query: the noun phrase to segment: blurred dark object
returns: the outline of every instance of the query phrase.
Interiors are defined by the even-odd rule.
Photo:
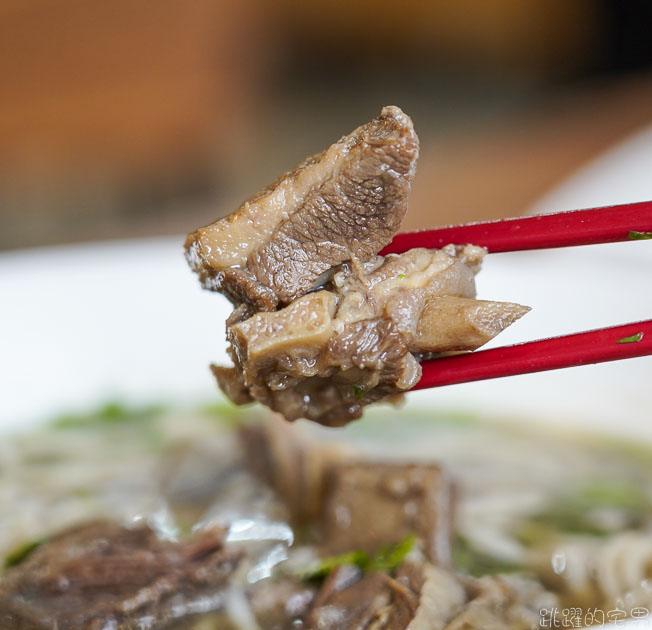
[[[648,35],[652,5],[641,0],[514,0],[419,1],[361,0],[266,1],[170,0],[101,3],[84,0],[7,0],[0,8],[0,69],[4,83],[0,106],[0,248],[117,237],[183,233],[234,209],[242,200],[311,153],[319,151],[353,126],[372,117],[386,104],[396,104],[412,115],[422,140],[423,155],[417,176],[409,226],[517,213],[571,170],[622,136],[649,121],[649,78],[622,78],[623,74],[652,66],[652,39]]]
[[[520,215],[549,190],[592,158],[652,121],[652,75],[594,83],[560,94],[548,96],[536,106],[509,118],[478,125],[459,133],[422,143],[423,148],[410,200],[410,210],[403,225],[403,229],[415,229],[447,224]]]
[[[531,81],[554,77],[566,77],[591,65],[599,43],[603,10],[599,2],[592,0],[503,0],[491,2],[484,0],[467,0],[463,2],[408,0],[360,0],[354,3],[347,0],[281,0],[280,5],[287,8],[288,39],[295,52],[292,57],[294,64],[308,74],[314,73],[315,67],[340,73],[343,68],[375,74],[384,73],[389,69],[403,73],[422,72],[422,81],[429,82],[431,72],[485,73],[520,76]]]
[[[627,71],[642,69],[652,65],[652,39],[650,32],[652,25],[652,3],[647,0],[605,0],[605,13],[604,26],[606,33],[605,42],[602,54],[602,67],[605,71],[617,74]]]

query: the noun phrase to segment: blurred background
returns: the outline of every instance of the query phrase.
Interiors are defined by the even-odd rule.
[[[605,149],[652,121],[652,3],[642,0],[428,0],[309,0],[240,0],[232,2],[213,0],[3,0],[0,4],[0,250],[99,239],[185,233],[235,209],[242,200],[311,153],[318,151],[377,113],[383,104],[397,104],[412,116],[421,139],[422,153],[406,228],[521,214],[542,194]]]

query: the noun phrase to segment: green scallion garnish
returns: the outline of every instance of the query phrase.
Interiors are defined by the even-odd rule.
[[[630,343],[636,343],[640,342],[643,338],[644,334],[643,332],[640,332],[633,335],[621,338],[622,339],[617,340],[617,343],[621,344]]]

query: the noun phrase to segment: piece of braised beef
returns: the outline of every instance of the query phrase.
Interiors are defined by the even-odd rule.
[[[554,595],[543,590],[540,584],[532,580],[511,576],[488,576],[481,578],[459,577],[447,570],[427,563],[404,562],[393,574],[375,572],[364,575],[355,566],[345,565],[333,571],[318,594],[304,626],[313,630],[360,630],[364,628],[378,630],[529,630],[539,627],[541,610],[559,605]]]
[[[365,262],[392,240],[407,210],[407,196],[415,169],[420,145],[410,119],[398,107],[384,107],[376,118],[345,136],[324,152],[306,159],[295,169],[249,199],[234,213],[190,234],[186,242],[187,258],[207,288],[223,292],[237,303],[244,301],[264,310],[273,310],[280,304],[286,304],[308,291],[323,273],[345,261],[355,258]]]
[[[328,471],[346,461],[352,456],[352,449],[340,443],[316,440],[300,430],[299,426],[286,422],[277,416],[271,415],[265,418],[265,422],[253,423],[244,423],[237,431],[245,455],[244,460],[247,466],[258,479],[274,490],[288,508],[293,524],[300,529],[310,522],[318,522],[321,516],[325,481]]]
[[[324,551],[328,554],[338,554],[357,549],[372,554],[384,547],[395,545],[411,535],[417,536],[426,556],[441,567],[450,565],[453,512],[452,485],[439,468],[433,465],[364,462],[341,464],[331,469],[326,486],[322,519]]]
[[[530,309],[514,304],[475,300],[474,270],[479,267],[485,250],[467,245],[463,248],[448,247],[443,250],[415,249],[399,256],[377,257],[361,266],[345,264],[338,269],[325,289],[302,296],[278,311],[256,313],[226,326],[234,368],[212,366],[218,382],[230,398],[240,404],[257,400],[290,419],[308,418],[330,426],[341,425],[361,416],[364,405],[410,390],[418,381],[422,372],[417,358],[446,352],[472,350],[484,344]]]
[[[333,571],[322,587],[306,620],[305,628],[324,630],[347,630],[369,628],[377,630],[403,630],[408,627],[418,608],[422,581],[420,568],[399,568],[395,576],[377,571],[363,575],[357,567],[350,565],[343,565]]]
[[[413,249],[401,255],[377,256],[399,229],[407,208],[407,198],[418,155],[418,140],[409,117],[396,107],[386,107],[370,123],[363,125],[322,153],[311,158],[248,201],[234,213],[189,235],[186,244],[187,259],[206,288],[222,292],[237,306],[227,322],[227,336],[233,367],[211,366],[221,388],[237,404],[259,401],[290,420],[305,418],[335,427],[360,417],[365,405],[384,399],[394,399],[417,384],[421,376],[420,359],[442,353],[475,350],[527,312],[528,308],[513,304],[475,300],[474,274],[478,271],[485,251],[479,247],[450,245],[440,250]]]
[[[239,562],[240,554],[223,548],[223,531],[205,531],[187,542],[179,543],[162,540],[147,526],[128,528],[106,521],[98,521],[71,529],[55,536],[36,550],[17,566],[6,571],[0,581],[0,627],[4,630],[50,630],[54,628],[76,630],[118,630],[137,627],[141,623],[152,629],[167,628],[186,615],[220,609],[223,603],[220,592]]]

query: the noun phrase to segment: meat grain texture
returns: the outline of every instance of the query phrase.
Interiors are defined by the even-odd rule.
[[[193,612],[193,603],[220,593],[238,564],[242,554],[226,550],[223,545],[223,531],[206,531],[184,544],[161,540],[148,526],[127,528],[111,521],[98,521],[81,525],[61,533],[50,539],[18,566],[7,571],[0,582],[0,627],[4,630],[105,630],[109,628],[120,630],[141,627],[172,628],[174,619]]]
[[[378,252],[393,239],[407,210],[408,195],[419,152],[419,143],[410,118],[397,107],[387,106],[375,119],[353,131],[322,153],[310,158],[244,203],[236,212],[187,236],[186,257],[205,288],[221,292],[234,303],[234,312],[227,322],[227,337],[234,367],[211,367],[221,388],[235,403],[244,404],[257,400],[291,420],[305,418],[336,427],[361,416],[364,405],[383,399],[393,399],[416,385],[421,377],[420,359],[444,353],[475,350],[530,310],[515,304],[475,300],[475,276],[486,251],[471,245],[450,245],[440,250],[414,249],[400,255],[378,256]]]

